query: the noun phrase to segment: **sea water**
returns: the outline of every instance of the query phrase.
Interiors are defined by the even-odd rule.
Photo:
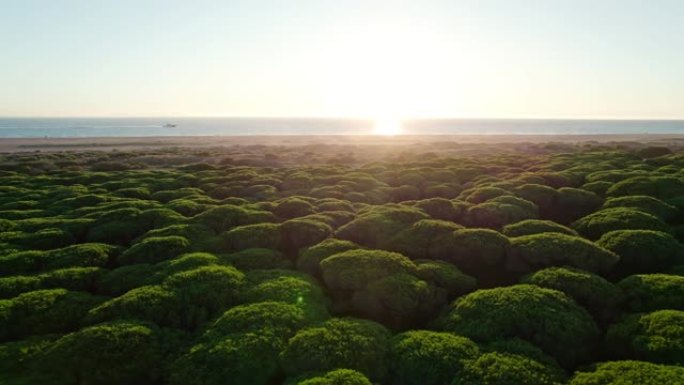
[[[257,135],[357,135],[372,134],[375,123],[371,120],[345,119],[291,118],[164,118],[0,118],[0,138],[59,137],[133,137],[156,136],[234,136]],[[541,119],[441,119],[437,120],[406,120],[401,123],[401,133],[411,135],[468,135],[481,134],[488,135],[505,134],[532,135],[655,134],[684,134],[684,120],[581,120]]]

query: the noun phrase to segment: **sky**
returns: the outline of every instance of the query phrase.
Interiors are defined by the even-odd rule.
[[[0,0],[0,116],[54,117],[61,116],[204,116],[425,118],[474,117],[497,118],[684,118],[684,0],[421,0],[417,1],[297,0]]]

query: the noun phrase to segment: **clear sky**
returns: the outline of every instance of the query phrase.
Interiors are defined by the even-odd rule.
[[[156,0],[0,0],[0,116],[332,116],[355,117],[542,117],[575,118],[684,118],[684,0],[429,0],[407,1],[337,0]]]

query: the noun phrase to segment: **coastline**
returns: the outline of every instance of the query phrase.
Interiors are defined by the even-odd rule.
[[[0,138],[0,153],[29,152],[35,151],[50,152],[88,150],[96,150],[103,151],[165,148],[169,147],[200,148],[246,146],[258,145],[271,146],[351,145],[403,145],[440,143],[466,144],[531,143],[573,143],[588,142],[601,143],[636,142],[640,144],[669,145],[684,146],[684,134],[613,134],[571,135],[485,134],[480,135],[404,135],[390,136],[368,135],[284,135],[242,136],[160,136],[138,137],[74,137],[52,138]]]

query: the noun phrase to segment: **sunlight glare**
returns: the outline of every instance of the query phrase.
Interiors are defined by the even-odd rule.
[[[403,130],[402,129],[401,121],[399,119],[384,118],[375,120],[375,125],[372,132],[375,135],[390,136],[401,135]]]

